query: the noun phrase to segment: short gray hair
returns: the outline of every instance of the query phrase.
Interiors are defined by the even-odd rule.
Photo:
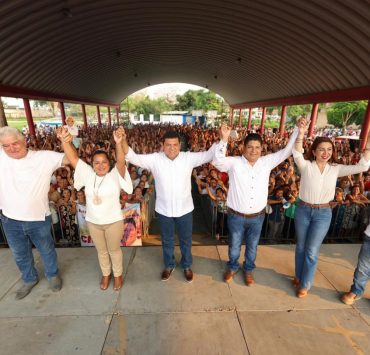
[[[0,128],[0,143],[2,139],[7,136],[12,136],[16,138],[17,140],[22,141],[24,140],[24,137],[22,133],[17,129],[13,127],[6,126]]]

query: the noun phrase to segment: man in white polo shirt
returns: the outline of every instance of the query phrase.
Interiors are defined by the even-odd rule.
[[[191,152],[180,152],[180,137],[178,133],[174,131],[167,131],[163,138],[163,152],[150,154],[136,154],[132,149],[128,147],[126,136],[124,136],[124,152],[129,162],[152,172],[155,182],[156,197],[155,210],[158,215],[161,233],[164,264],[164,269],[161,276],[162,281],[167,281],[170,277],[172,272],[175,267],[174,246],[174,238],[175,226],[177,226],[182,257],[180,263],[181,268],[184,270],[184,275],[187,282],[193,282],[193,273],[191,269],[192,261],[191,246],[192,248],[192,212],[194,208],[191,192],[191,178],[192,170],[196,167],[211,161],[214,155],[214,145],[208,151],[195,153]]]
[[[2,127],[0,131],[0,199],[1,221],[9,245],[22,276],[23,284],[16,292],[16,299],[21,299],[28,295],[38,281],[38,275],[34,263],[32,248],[32,242],[39,252],[44,265],[45,275],[48,279],[50,288],[54,291],[59,291],[62,286],[62,281],[58,273],[57,257],[51,232],[51,218],[48,200],[48,194],[52,172],[68,162],[63,154],[50,151],[28,151],[24,136],[16,129],[11,127]]]
[[[243,155],[235,157],[226,157],[226,149],[231,130],[224,122],[221,127],[221,140],[216,149],[214,164],[220,171],[229,173],[229,188],[227,200],[228,214],[229,246],[228,250],[229,258],[223,280],[229,284],[239,269],[239,261],[241,246],[245,240],[245,259],[243,264],[244,280],[247,286],[251,286],[254,282],[252,271],[254,270],[258,244],[265,215],[268,193],[268,184],[271,170],[290,156],[299,130],[296,127],[285,148],[275,153],[262,156],[262,137],[255,133],[248,134],[244,141]]]

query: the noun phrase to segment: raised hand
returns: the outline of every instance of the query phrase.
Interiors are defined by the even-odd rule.
[[[221,125],[220,130],[220,135],[221,139],[225,142],[227,142],[231,132],[231,127],[229,127],[224,121]]]
[[[124,131],[123,127],[120,127],[116,129],[117,130],[113,132],[113,137],[116,143],[116,144],[120,144],[126,137],[125,131]]]
[[[73,137],[69,132],[67,127],[62,126],[62,127],[57,128],[56,132],[57,134],[58,139],[63,143],[68,143],[72,142],[73,138]]]
[[[302,136],[303,136],[308,129],[309,125],[307,119],[303,117],[301,117],[297,120],[297,124],[296,124],[299,130],[299,135]]]

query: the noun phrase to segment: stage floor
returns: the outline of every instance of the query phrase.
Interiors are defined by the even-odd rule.
[[[225,354],[279,355],[296,354],[351,355],[370,354],[370,282],[365,297],[352,306],[346,306],[339,301],[340,295],[350,287],[360,245],[341,244],[337,245],[323,245],[313,288],[305,299],[296,298],[291,283],[294,267],[294,246],[287,245],[259,247],[255,273],[256,284],[250,288],[244,285],[241,271],[230,285],[223,282],[222,277],[227,257],[227,246],[193,246],[194,283],[187,284],[179,267],[174,272],[169,282],[161,282],[162,252],[159,246],[124,249],[124,264],[125,278],[124,285],[120,292],[115,292],[112,287],[106,291],[99,290],[100,273],[95,248],[57,249],[64,286],[60,293],[50,292],[44,276],[28,297],[18,301],[14,299],[15,291],[20,285],[19,274],[9,249],[0,249],[0,355],[59,354],[133,354],[137,355],[156,354],[192,355]],[[42,266],[36,251],[37,268],[42,276]],[[178,246],[175,253],[180,260]]]

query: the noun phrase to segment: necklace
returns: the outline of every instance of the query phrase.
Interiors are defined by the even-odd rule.
[[[94,185],[93,202],[96,205],[100,205],[102,203],[102,199],[98,194],[100,186],[101,186],[104,180],[106,175],[103,178],[96,188],[96,179],[97,175],[95,173]]]

